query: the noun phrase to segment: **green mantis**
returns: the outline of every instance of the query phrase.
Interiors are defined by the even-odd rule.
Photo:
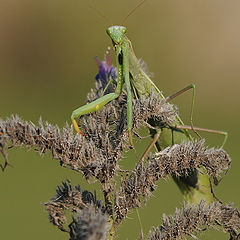
[[[151,92],[153,90],[160,94],[160,98],[164,98],[160,91],[148,76],[143,70],[140,63],[135,55],[130,41],[126,35],[126,27],[122,26],[111,26],[106,31],[113,43],[116,53],[116,62],[118,75],[118,79],[116,89],[114,93],[110,93],[105,95],[98,99],[86,105],[80,107],[72,112],[71,118],[75,129],[78,133],[84,136],[84,134],[79,128],[77,123],[75,119],[85,114],[100,110],[104,106],[111,101],[117,98],[121,94],[123,87],[123,83],[125,79],[125,86],[127,94],[127,125],[129,136],[129,141],[132,147],[133,146],[132,133],[133,114],[132,103],[132,87],[135,92],[136,97],[143,95],[148,96]],[[167,100],[170,100],[181,93],[190,89],[194,89],[193,93],[191,115],[191,129],[194,130],[192,126],[192,122],[193,108],[195,92],[195,86],[191,84],[185,88],[177,93],[167,98]],[[187,125],[184,130],[183,123],[179,117],[177,117],[176,125],[182,125],[178,127],[182,128],[187,138],[191,137],[185,129],[190,129]],[[225,132],[215,131],[216,133],[225,134]],[[207,130],[205,129],[197,129],[200,130]],[[225,143],[226,136],[224,141]]]
[[[112,26],[107,29],[107,33],[111,39],[115,48],[116,54],[116,60],[118,76],[118,80],[116,89],[114,93],[110,93],[96,100],[73,111],[71,118],[75,129],[79,134],[84,135],[79,128],[75,119],[80,116],[86,114],[96,111],[100,109],[109,102],[117,98],[121,94],[123,86],[123,79],[125,80],[125,84],[127,95],[127,125],[129,136],[129,142],[133,147],[132,132],[132,111],[132,92],[129,75],[131,74],[132,78],[132,82],[135,89],[137,89],[139,95],[145,95],[150,94],[153,88],[158,92],[160,92],[156,86],[142,69],[139,62],[134,53],[132,47],[130,40],[125,35],[126,31],[126,27],[122,26]]]
[[[118,78],[116,85],[115,92],[109,93],[86,105],[80,107],[72,112],[71,120],[76,131],[80,134],[84,136],[84,133],[80,130],[76,120],[80,116],[97,111],[104,107],[109,102],[119,97],[123,90],[124,81],[125,84],[127,99],[127,126],[130,145],[134,148],[132,135],[133,115],[133,97],[137,98],[143,95],[148,96],[153,91],[159,94],[159,98],[169,101],[184,92],[190,89],[193,89],[192,105],[190,123],[191,121],[191,126],[185,126],[178,115],[172,127],[162,129],[158,126],[152,126],[156,128],[153,130],[149,129],[153,140],[142,156],[139,160],[140,161],[144,160],[153,146],[159,151],[173,144],[173,131],[174,133],[174,143],[179,143],[185,140],[190,140],[191,137],[187,130],[201,131],[210,130],[193,127],[192,120],[195,91],[195,86],[191,84],[173,95],[165,98],[157,87],[144,71],[139,61],[134,53],[132,45],[126,34],[126,27],[122,26],[112,26],[107,29],[107,33],[111,39],[116,52],[116,62]],[[186,201],[193,203],[199,203],[203,197],[207,203],[212,203],[214,200],[214,196],[212,192],[211,184],[209,178],[204,171],[199,172],[195,169],[189,169],[189,176],[173,176],[174,180],[183,194]],[[113,236],[115,230],[114,219],[110,217],[111,226],[110,235]],[[107,193],[104,201],[111,203],[112,199],[111,193]],[[217,133],[224,134],[226,139],[226,133],[212,130],[212,132]],[[109,209],[110,216],[112,213],[112,209]],[[103,92],[105,92],[107,85]]]
[[[109,102],[117,98],[121,94],[123,86],[123,79],[125,80],[125,84],[127,95],[127,125],[129,136],[129,140],[131,145],[133,146],[132,135],[131,128],[132,130],[132,121],[133,123],[132,116],[132,93],[129,75],[130,61],[130,43],[125,35],[126,31],[126,27],[120,26],[112,26],[107,29],[107,33],[112,40],[116,51],[116,59],[118,76],[118,80],[116,89],[114,93],[110,93],[105,95],[98,99],[73,111],[71,118],[74,126],[75,130],[82,135],[84,135],[79,128],[75,119],[76,118],[84,114],[90,113],[96,111],[100,109]]]

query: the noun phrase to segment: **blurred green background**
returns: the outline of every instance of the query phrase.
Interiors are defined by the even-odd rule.
[[[132,42],[137,56],[147,62],[150,72],[154,72],[154,81],[165,95],[169,95],[191,83],[196,83],[197,92],[194,116],[194,125],[204,127],[229,131],[229,138],[225,147],[233,160],[231,169],[220,184],[215,190],[216,195],[225,202],[235,202],[236,207],[240,207],[240,196],[238,172],[240,168],[238,136],[239,132],[240,108],[239,94],[240,88],[240,1],[234,0],[200,0],[196,1],[190,0],[149,0],[129,17],[125,25],[128,29],[128,36]],[[72,110],[84,104],[87,92],[94,86],[97,69],[93,56],[97,56],[101,59],[111,42],[105,32],[108,22],[87,5],[89,1],[77,0],[0,0],[0,117],[4,119],[12,114],[18,113],[23,119],[37,123],[40,116],[45,120],[63,127],[70,118]],[[9,150],[9,159],[14,168],[8,167],[5,173],[0,173],[0,211],[1,239],[68,239],[68,235],[59,231],[50,224],[43,204],[55,195],[55,187],[63,180],[70,179],[74,185],[80,183],[83,189],[93,190],[98,184],[88,185],[81,175],[70,170],[61,168],[57,161],[51,159],[50,153],[41,157],[33,150],[27,152],[24,148]],[[162,213],[170,214],[174,212],[176,206],[181,207],[182,196],[170,178],[168,181],[159,181],[159,186],[154,195],[139,212],[144,226],[144,232],[147,233],[152,225],[159,226]],[[115,24],[120,24],[129,11],[135,7],[139,1],[117,0],[92,0],[91,4],[104,13]],[[134,210],[118,231],[118,239],[136,239],[139,234],[139,224]],[[179,107],[182,118],[188,124],[191,102],[191,92],[179,97],[174,101]],[[200,239],[229,239],[223,232],[209,231],[200,235]],[[209,134],[203,134],[207,139],[207,144],[211,146],[220,146],[223,137]],[[134,155],[130,154],[123,162],[134,161]]]

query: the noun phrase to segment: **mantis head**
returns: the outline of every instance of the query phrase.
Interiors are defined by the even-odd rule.
[[[113,26],[109,27],[106,31],[107,33],[110,37],[114,43],[115,44],[117,45],[121,43],[123,39],[126,32],[126,27],[122,26]]]

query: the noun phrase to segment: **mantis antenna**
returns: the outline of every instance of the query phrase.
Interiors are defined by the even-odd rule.
[[[142,1],[128,13],[124,19],[123,18],[122,25],[124,25],[124,24],[130,15],[131,16],[141,5],[145,4],[143,3],[147,1],[148,0],[144,0]],[[94,6],[92,4],[88,3],[88,6],[94,10],[109,23],[110,22],[108,17],[105,15],[98,9]],[[109,25],[113,25],[112,23]]]
[[[111,20],[98,9],[96,7],[89,3],[87,3],[90,8],[91,8],[98,13],[98,15],[102,17],[109,23],[110,21],[108,20]],[[108,25],[114,25],[112,23]]]
[[[128,18],[128,17],[132,15],[132,13],[134,13],[140,6],[144,4],[147,0],[144,0],[142,1],[128,13],[124,19],[123,18],[122,25],[124,25],[124,24]]]

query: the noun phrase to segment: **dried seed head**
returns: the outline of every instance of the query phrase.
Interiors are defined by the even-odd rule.
[[[89,139],[89,140],[79,135],[75,135],[72,128],[67,125],[61,132],[59,128],[48,123],[43,124],[40,119],[38,127],[31,122],[24,121],[17,116],[13,116],[5,121],[0,119],[0,132],[2,133],[0,137],[0,151],[6,154],[6,148],[9,141],[11,142],[13,147],[20,146],[26,146],[30,148],[34,148],[41,154],[45,153],[49,149],[52,153],[53,158],[59,160],[61,165],[65,167],[69,167],[74,170],[83,173],[87,179],[92,176],[96,177],[101,183],[106,184],[105,187],[109,189],[108,181],[113,177],[115,169],[117,166],[117,162],[121,157],[121,149],[117,148],[110,152],[109,146],[105,144],[101,149],[94,144],[93,140]]]
[[[127,118],[127,96],[123,93],[118,98],[110,102],[99,111],[82,116],[79,122],[80,127],[88,137],[88,138],[92,140],[97,147],[105,152],[107,156],[118,151],[122,151],[123,147],[127,147],[125,143],[128,143]],[[159,95],[153,92],[152,92],[148,98],[144,97],[144,96],[139,99],[133,99],[133,131],[136,131],[141,125],[145,125],[149,126],[149,122],[150,120],[161,127],[167,127],[175,121],[177,112],[172,105],[164,101],[166,100],[159,100]],[[101,83],[96,83],[96,92],[92,91],[88,95],[87,102],[91,102],[102,96]]]
[[[63,167],[69,167],[73,170],[83,173],[86,178],[94,177],[102,183],[104,193],[113,194],[113,186],[112,179],[118,166],[118,162],[122,157],[123,148],[127,146],[128,139],[127,124],[127,97],[124,92],[118,98],[110,102],[99,111],[81,116],[79,126],[87,136],[75,135],[72,128],[67,125],[62,131],[56,126],[39,121],[39,127],[30,122],[24,121],[17,116],[13,116],[5,121],[0,119],[0,151],[5,159],[5,166],[0,165],[3,170],[8,165],[6,148],[9,141],[14,147],[23,145],[36,149],[42,155],[47,149],[51,151],[53,158],[57,159]],[[216,179],[222,171],[228,170],[231,160],[227,153],[222,149],[207,149],[204,145],[204,140],[173,145],[150,157],[146,163],[141,162],[137,164],[134,170],[122,180],[119,193],[115,197],[114,210],[117,224],[125,217],[130,209],[141,205],[140,196],[149,197],[154,189],[156,181],[160,178],[165,178],[169,175],[181,176],[189,174],[189,169],[200,170],[203,166],[208,174]],[[96,193],[81,190],[80,186],[73,187],[69,182],[64,182],[58,187],[56,197],[45,204],[51,222],[61,230],[70,233],[70,240],[89,239],[106,239],[109,226],[107,222],[106,209],[96,197]],[[184,207],[182,211],[177,210],[174,217],[165,217],[162,225],[149,234],[149,239],[176,239],[181,238],[186,234],[192,236],[200,226],[205,225],[212,226],[216,223],[220,225],[231,234],[232,239],[236,239],[240,223],[238,210],[229,205],[224,206],[219,203],[215,203],[207,208],[202,201],[198,207]],[[133,131],[137,131],[141,125],[146,125],[151,128],[157,127],[170,127],[176,120],[176,108],[164,100],[159,100],[159,96],[152,92],[149,97],[143,97],[133,100]],[[87,101],[91,102],[102,96],[103,90],[110,79],[116,80],[116,69],[108,62],[99,63],[99,72],[97,76],[96,91],[91,90],[87,97]],[[78,214],[69,226],[70,231],[63,226],[67,221],[65,210]],[[111,209],[107,212],[112,216],[112,201],[104,203]],[[115,90],[115,85],[110,84],[105,94]]]
[[[5,121],[0,119],[0,150],[4,155],[7,163],[7,159],[6,146],[10,140],[14,147],[23,145],[36,148],[40,154],[44,154],[46,150],[50,150],[54,158],[59,160],[61,165],[65,167],[69,167],[75,171],[82,172],[87,179],[92,176],[98,179],[103,185],[106,192],[112,187],[110,181],[115,173],[116,169],[119,169],[118,163],[122,156],[123,149],[128,141],[127,122],[126,95],[122,94],[117,100],[112,101],[101,110],[82,117],[80,126],[88,137],[83,137],[78,135],[74,135],[72,127],[66,126],[62,131],[56,126],[51,125],[47,122],[43,124],[42,120],[39,121],[39,127],[31,122],[24,121],[17,116],[13,116]],[[148,98],[143,98],[134,101],[133,110],[133,130],[138,128],[143,124],[147,124],[149,118],[161,122],[161,126],[165,126],[171,123],[175,119],[176,113],[172,106],[163,100],[159,101],[158,96],[153,94]],[[92,92],[88,95],[88,99],[92,101],[103,92],[98,89],[97,94]]]
[[[235,239],[238,235],[238,231],[240,230],[240,215],[239,211],[230,204],[224,205],[219,202],[214,202],[212,205],[208,206],[205,205],[204,201],[201,201],[199,205],[194,205],[190,206],[185,204],[181,210],[177,209],[174,216],[163,216],[163,223],[158,227],[151,230],[148,237],[149,240],[166,240],[181,239],[185,239],[186,235],[190,236],[195,239],[198,238],[194,235],[198,232],[210,227],[220,230],[219,226],[221,226],[223,230],[231,234],[231,239]],[[202,226],[205,229],[201,229]]]
[[[229,168],[231,163],[231,159],[225,150],[212,148],[208,149],[208,148],[204,146],[204,140],[196,141],[184,143],[180,144],[176,144],[171,147],[168,147],[152,156],[152,160],[150,162],[154,165],[150,168],[155,169],[153,168],[161,169],[159,173],[160,177],[164,179],[167,174],[173,174],[177,176],[188,175],[188,169],[197,169],[201,172],[201,165],[205,168],[207,174],[212,177],[217,178],[221,172],[227,171]]]
[[[73,221],[72,222],[69,226],[70,230],[70,240],[108,240],[107,236],[109,228],[108,217],[99,210],[92,206],[91,207],[83,209],[83,210],[78,212],[77,217],[73,217]]]
[[[69,231],[62,226],[68,221],[65,215],[65,211],[70,211],[68,212],[75,213],[81,211],[84,209],[93,209],[93,207],[100,210],[104,215],[105,211],[105,207],[101,205],[101,201],[97,200],[96,195],[96,191],[94,195],[90,192],[86,190],[82,191],[80,185],[72,186],[68,180],[67,182],[62,182],[62,186],[58,186],[56,192],[57,192],[56,197],[51,199],[51,201],[45,203],[45,207],[49,214],[49,218],[51,223],[56,226],[63,231],[67,232]]]
[[[115,204],[115,210],[118,222],[119,221],[127,216],[128,211],[132,208],[140,206],[140,197],[143,196],[147,199],[155,188],[156,181],[161,178],[166,179],[168,175],[183,176],[189,174],[189,169],[197,169],[201,170],[201,166],[205,168],[208,175],[215,177],[219,176],[220,172],[225,171],[230,167],[231,160],[227,153],[222,149],[207,149],[204,145],[204,140],[197,142],[191,142],[179,144],[176,144],[161,151],[151,156],[145,165],[143,162],[138,163],[132,173],[124,179],[121,183],[120,191],[116,197]]]

